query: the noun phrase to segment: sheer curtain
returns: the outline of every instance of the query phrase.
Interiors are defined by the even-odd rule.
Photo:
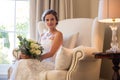
[[[68,19],[69,18],[73,18],[73,1],[75,0],[30,0],[30,38],[35,39],[33,40],[37,40],[39,36],[37,30],[37,24],[40,20],[41,22],[41,16],[44,11],[44,10],[48,9],[52,9],[56,10],[56,11],[58,14],[59,20]]]

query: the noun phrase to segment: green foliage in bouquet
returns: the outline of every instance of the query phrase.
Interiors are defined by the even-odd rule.
[[[33,40],[24,38],[21,36],[16,37],[18,38],[20,42],[19,43],[19,50],[24,54],[30,56],[30,57],[35,59],[39,59],[41,54],[43,53],[43,47],[41,46],[42,45],[37,42]]]

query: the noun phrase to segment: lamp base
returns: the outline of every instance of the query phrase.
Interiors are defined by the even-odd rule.
[[[111,48],[108,50],[106,50],[106,53],[116,53],[120,52],[120,49],[117,47],[119,46],[117,40],[117,35],[116,37],[117,31],[116,33],[117,29],[117,25],[114,24],[114,21],[112,26],[111,24],[110,27],[112,31],[112,35]]]
[[[118,48],[111,48],[107,50],[106,49],[106,53],[120,53],[120,49]]]

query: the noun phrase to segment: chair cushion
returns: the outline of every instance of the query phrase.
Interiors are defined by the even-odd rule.
[[[58,52],[56,56],[55,63],[55,69],[58,70],[67,70],[70,66],[72,59],[72,57],[73,49],[69,49],[64,47],[61,47]]]
[[[66,80],[67,71],[65,70],[49,70],[51,71],[47,71],[47,76],[46,77],[47,79],[45,80]]]
[[[69,36],[64,36],[63,45],[64,47],[69,48],[70,48],[70,49],[75,47],[76,46],[76,42],[77,42],[79,36],[79,32],[76,33]],[[63,33],[63,35],[64,35],[64,34]]]

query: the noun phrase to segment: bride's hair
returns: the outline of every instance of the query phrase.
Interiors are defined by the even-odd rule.
[[[43,20],[41,21],[45,21],[46,14],[47,15],[51,14],[54,15],[57,22],[56,25],[58,24],[58,19],[57,12],[55,10],[49,9],[47,10],[45,10],[42,15],[41,19]]]

